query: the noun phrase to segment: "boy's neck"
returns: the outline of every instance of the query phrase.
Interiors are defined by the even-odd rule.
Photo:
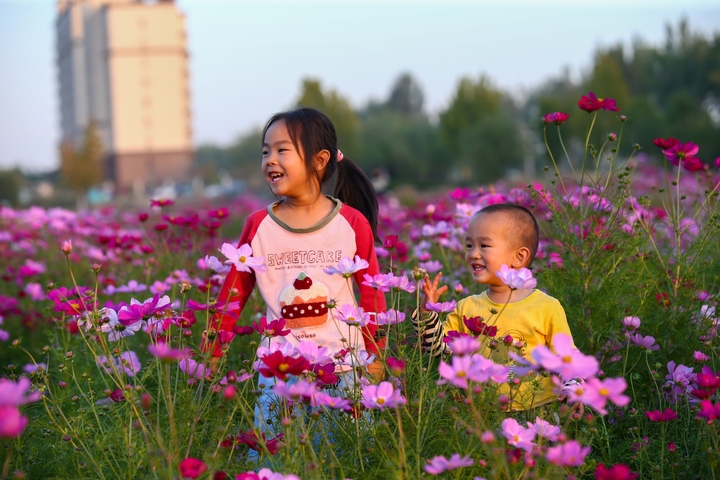
[[[498,286],[488,285],[487,295],[490,300],[497,304],[514,303],[523,300],[533,293],[534,289],[521,289],[511,290],[507,285]]]

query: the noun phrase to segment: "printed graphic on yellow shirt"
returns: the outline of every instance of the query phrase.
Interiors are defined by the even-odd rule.
[[[281,314],[285,321],[288,328],[293,329],[319,327],[324,325],[329,319],[327,303],[329,294],[327,286],[312,279],[305,272],[301,272],[291,285],[286,286],[280,293],[279,300],[281,308]]]

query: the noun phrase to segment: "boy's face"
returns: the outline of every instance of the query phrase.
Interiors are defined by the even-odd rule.
[[[502,281],[494,274],[505,264],[512,268],[517,266],[517,253],[519,249],[510,241],[510,234],[512,226],[509,217],[501,212],[496,213],[480,214],[472,219],[468,226],[466,237],[466,247],[465,260],[475,282],[495,286],[503,286]]]

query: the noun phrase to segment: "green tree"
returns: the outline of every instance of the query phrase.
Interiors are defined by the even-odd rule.
[[[334,90],[324,91],[320,80],[307,78],[303,80],[301,93],[297,101],[297,105],[316,108],[326,114],[333,123],[338,137],[338,147],[351,158],[357,154],[357,138],[359,130],[359,120],[357,115],[346,98]]]
[[[75,191],[79,204],[83,202],[88,190],[102,181],[103,175],[102,159],[103,155],[103,147],[94,122],[90,122],[87,127],[83,144],[80,149],[76,149],[72,144],[66,142],[61,145],[61,172],[65,184]]]
[[[407,116],[419,116],[423,114],[424,96],[422,89],[415,79],[408,73],[402,73],[395,82],[388,98],[384,105],[388,109],[394,112]]]
[[[19,168],[17,167],[11,170],[0,170],[0,205],[5,204],[15,207],[18,205],[20,189],[23,182],[23,176]]]

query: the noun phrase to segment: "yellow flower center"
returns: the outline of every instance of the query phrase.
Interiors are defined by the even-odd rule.
[[[515,435],[513,437],[515,442],[519,441],[519,437]]]
[[[246,257],[245,256],[241,256],[239,259],[239,260],[241,263],[245,263],[246,259]]]
[[[566,356],[562,358],[563,362],[566,363],[571,363],[571,359],[572,360],[570,356]]]
[[[278,365],[278,369],[280,372],[284,372],[289,369],[289,365],[285,363]]]
[[[606,396],[610,393],[609,392],[607,389],[603,388],[604,389],[599,390],[600,395],[605,396]]]
[[[377,400],[377,404],[379,405],[383,405],[385,402],[385,400],[381,398],[378,398]]]
[[[456,374],[456,375],[458,378],[462,378],[466,376],[466,372],[462,371],[461,371]]]

